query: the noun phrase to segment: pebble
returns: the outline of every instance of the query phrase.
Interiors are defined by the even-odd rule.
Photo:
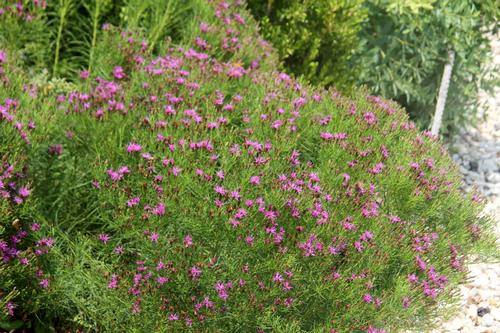
[[[454,141],[449,147],[449,151],[453,153],[452,157],[462,173],[464,182],[462,189],[467,192],[477,190],[486,198],[487,204],[483,213],[493,216],[497,223],[496,230],[500,240],[500,87],[496,87],[493,96],[481,91],[478,98],[484,103],[485,107],[479,109],[479,116],[484,116],[485,120],[474,125],[460,130]],[[468,282],[460,286],[461,301],[462,305],[454,316],[445,322],[441,322],[431,333],[500,333],[500,263],[481,263],[468,265]],[[500,67],[500,33],[491,37],[494,53],[494,63]]]

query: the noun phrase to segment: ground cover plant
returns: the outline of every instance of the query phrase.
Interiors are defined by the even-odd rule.
[[[274,69],[274,51],[259,36],[242,2],[200,1],[198,14],[208,19],[190,28],[191,40],[181,44],[157,37],[153,48],[144,29],[126,30],[106,24],[99,29],[90,72],[87,67],[69,81],[29,73],[16,45],[2,45],[0,56],[0,256],[0,324],[3,329],[157,332],[185,331],[202,332],[390,332],[412,327],[424,328],[432,324],[431,318],[446,313],[456,298],[456,285],[465,278],[465,265],[472,254],[487,256],[495,251],[489,218],[480,216],[480,198],[459,192],[459,173],[445,149],[427,132],[420,132],[398,105],[360,91],[347,98],[335,90],[312,87]]]

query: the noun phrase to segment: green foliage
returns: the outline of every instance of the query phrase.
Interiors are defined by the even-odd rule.
[[[51,33],[47,31],[47,23],[44,17],[44,9],[34,5],[32,1],[25,1],[23,14],[17,14],[16,5],[17,1],[3,1],[0,9],[3,13],[0,17],[0,47],[4,48],[8,47],[13,53],[15,50],[15,57],[25,63],[27,68],[33,71],[38,71],[50,65],[49,58],[53,56],[49,46]]]
[[[443,69],[447,59],[448,50],[454,50],[456,55],[443,122],[443,132],[446,133],[474,117],[477,106],[477,93],[480,88],[489,89],[495,79],[485,77],[485,66],[489,63],[491,54],[489,42],[485,34],[491,25],[491,20],[486,19],[491,12],[483,10],[471,0],[452,1],[440,0],[432,3],[432,8],[424,7],[417,10],[406,11],[391,7],[384,2],[373,1],[368,4],[370,15],[362,30],[360,47],[353,61],[360,70],[359,83],[367,84],[374,93],[393,99],[404,105],[412,117],[423,127],[427,127],[433,115]],[[496,69],[488,69],[494,74]]]
[[[145,31],[144,35],[149,44],[149,49],[153,50],[159,41],[166,36],[178,40],[179,34],[179,27],[188,22],[191,18],[185,14],[189,9],[190,1],[183,1],[183,2],[172,0],[159,1],[153,0],[143,1],[145,0],[128,0],[121,10],[122,25],[129,30],[136,31],[141,30]]]
[[[336,0],[318,1],[314,0],[298,1],[278,1],[248,0],[248,7],[260,22],[263,37],[270,41],[277,49],[287,69],[298,76],[302,76],[311,82],[327,86],[333,85],[340,89],[348,89],[355,81],[357,72],[352,70],[349,62],[359,41],[358,37],[361,27],[361,23],[367,18],[367,12],[363,5],[364,0]]]
[[[428,127],[434,112],[442,72],[447,58],[448,50],[454,50],[457,55],[443,122],[443,133],[448,133],[474,117],[478,108],[477,95],[479,89],[490,89],[498,80],[498,76],[485,76],[487,66],[491,59],[491,49],[486,34],[496,30],[500,10],[496,1],[450,0],[391,1],[385,0],[353,1],[275,1],[253,0],[248,2],[253,14],[259,19],[263,35],[270,40],[277,49],[286,68],[298,76],[302,75],[311,82],[333,86],[347,92],[355,85],[366,84],[371,92],[401,103],[421,128]],[[487,72],[498,73],[497,69],[491,69]]]

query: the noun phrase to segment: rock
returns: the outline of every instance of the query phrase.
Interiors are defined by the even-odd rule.
[[[477,161],[470,161],[469,164],[469,169],[473,171],[478,171],[478,169],[479,165]]]
[[[483,160],[480,160],[478,163],[478,169],[479,171],[488,172],[497,172],[499,168],[496,160],[492,159],[487,159]]]
[[[487,314],[491,312],[490,308],[488,307],[482,307],[482,306],[477,309],[477,315],[481,317],[482,317]]]
[[[495,320],[493,318],[490,314],[485,314],[482,319],[481,321],[481,325],[487,327],[491,327],[495,325]]]
[[[490,291],[486,289],[489,285],[489,281],[487,278],[483,278],[481,282],[482,283],[478,285],[481,286],[481,290],[480,288],[478,293],[481,299],[485,301],[490,297],[491,297],[491,293]],[[481,304],[480,305],[481,307]]]
[[[477,310],[477,315],[481,317],[482,317],[486,314],[490,313],[491,311],[491,310],[485,303],[481,303]]]
[[[500,309],[498,308],[494,308],[496,309],[492,309],[492,311],[490,313],[494,320],[499,321],[500,323]]]
[[[461,330],[462,333],[466,333],[473,332],[474,330],[474,323],[472,321],[466,320]]]
[[[491,183],[500,183],[500,173],[496,172],[497,173],[488,173],[485,175],[486,181],[487,181]]]
[[[472,319],[476,317],[477,315],[477,307],[474,305],[472,305],[467,308],[467,312],[466,313],[467,317]]]
[[[464,320],[458,317],[444,324],[443,326],[446,330],[451,331],[457,331],[461,328],[463,327],[463,322]]]

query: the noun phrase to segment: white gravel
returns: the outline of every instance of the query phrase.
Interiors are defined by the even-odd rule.
[[[488,202],[485,212],[493,216],[497,221],[497,233],[500,238],[500,87],[496,87],[492,96],[482,92],[478,98],[486,105],[480,112],[486,116],[486,120],[464,130],[457,137],[452,145],[457,152],[452,155],[454,160],[459,164],[464,176],[464,190],[469,191],[475,188],[485,196]],[[500,263],[483,263],[469,265],[469,273],[470,281],[460,288],[462,297],[460,306],[454,318],[440,325],[439,329],[432,331],[432,333],[444,332],[451,333],[500,333]],[[494,51],[494,62],[500,67],[500,34],[491,38]]]

